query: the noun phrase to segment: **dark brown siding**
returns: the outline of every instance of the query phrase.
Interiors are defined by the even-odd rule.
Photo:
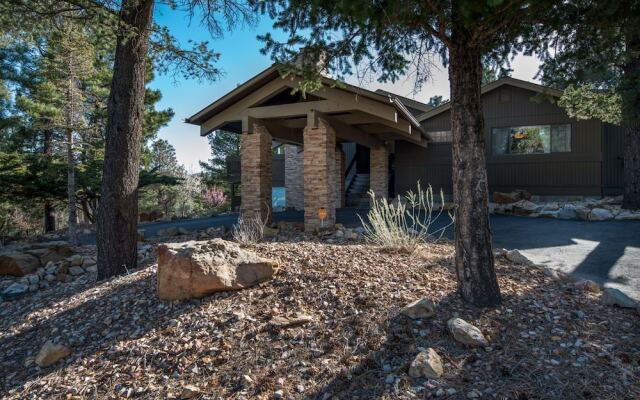
[[[608,196],[615,195],[619,195],[623,193],[624,181],[623,173],[624,165],[623,157],[624,153],[624,129],[620,126],[604,123],[603,128],[603,186],[604,194]]]
[[[528,190],[535,195],[584,195],[599,196],[602,192],[602,122],[595,120],[577,122],[569,118],[563,110],[543,98],[538,99],[535,92],[510,86],[504,86],[483,95],[483,109],[485,120],[485,135],[487,151],[487,166],[490,191],[508,191],[519,188]],[[396,193],[402,193],[413,187],[418,179],[424,184],[429,183],[436,189],[442,188],[447,193],[451,193],[451,165],[450,144],[431,144],[428,149],[420,148],[404,142],[396,146]],[[526,155],[505,155],[495,156],[491,154],[491,128],[498,127],[530,125],[558,124],[571,123],[571,153],[561,153]],[[448,111],[423,122],[423,128],[427,131],[450,130],[450,116]]]

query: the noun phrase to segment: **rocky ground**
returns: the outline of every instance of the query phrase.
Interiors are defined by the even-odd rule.
[[[451,244],[432,244],[413,255],[395,254],[345,238],[344,234],[322,240],[299,236],[296,243],[265,243],[250,247],[262,256],[277,259],[282,266],[274,279],[243,291],[221,293],[198,300],[167,302],[156,297],[156,264],[105,282],[80,282],[53,286],[14,301],[0,303],[0,396],[7,399],[50,398],[218,398],[231,399],[314,398],[323,399],[420,398],[579,399],[636,399],[640,397],[640,318],[635,310],[606,305],[597,286],[569,281],[544,269],[519,263],[516,253],[497,257],[497,269],[503,296],[502,306],[484,311],[466,306],[457,295]],[[456,316],[478,327],[488,342],[478,347],[465,346],[453,336],[447,323]],[[42,369],[35,357],[46,342],[60,344],[62,360]],[[411,319],[403,307],[424,297],[434,304],[432,317]],[[415,361],[433,360],[436,356],[441,360],[442,375],[426,367],[416,368]]]

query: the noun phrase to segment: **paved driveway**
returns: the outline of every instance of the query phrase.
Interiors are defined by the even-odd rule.
[[[640,221],[615,221],[591,222],[505,216],[491,216],[491,224],[493,235],[493,244],[495,248],[519,249],[528,257],[537,263],[544,264],[562,271],[593,280],[608,286],[617,287],[636,299],[640,301]],[[231,215],[211,218],[164,222],[141,225],[147,237],[155,236],[159,230],[172,226],[177,226],[192,230],[200,230],[215,226],[232,226],[238,217]],[[337,221],[347,226],[358,226],[360,222],[357,214],[365,215],[367,210],[340,209],[337,213]],[[282,212],[274,214],[274,220],[300,221],[304,218],[301,212]],[[446,235],[452,237],[451,228]],[[86,241],[96,240],[87,236]],[[444,218],[440,223],[444,225]]]

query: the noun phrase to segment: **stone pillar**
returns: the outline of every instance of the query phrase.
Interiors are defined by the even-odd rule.
[[[250,132],[242,132],[240,147],[241,159],[241,205],[240,209],[241,215],[248,216],[252,214],[259,213],[263,221],[271,222],[272,210],[272,138],[267,129],[255,120],[250,128]]]
[[[285,147],[285,185],[286,209],[300,210],[304,210],[304,189],[303,166],[303,152],[301,147],[296,145],[286,144]]]
[[[383,146],[370,149],[370,188],[377,198],[386,198],[388,195],[388,181],[389,159],[389,155],[388,150]]]
[[[336,180],[335,175],[335,131],[325,120],[317,118],[317,127],[309,126],[305,127],[303,135],[304,149],[304,215],[305,231],[314,231],[322,227],[326,228],[331,227],[335,224],[335,184]],[[322,208],[326,213],[326,218],[321,222],[318,211]]]
[[[335,186],[336,190],[336,208],[341,208],[345,206],[345,156],[339,144],[336,148],[335,154],[336,182]]]

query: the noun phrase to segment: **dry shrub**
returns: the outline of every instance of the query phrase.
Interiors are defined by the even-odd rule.
[[[242,245],[254,244],[259,242],[264,236],[264,232],[268,219],[268,214],[263,221],[259,213],[246,213],[239,216],[238,223],[233,226],[232,231],[232,238],[238,243]]]
[[[368,223],[359,216],[365,231],[364,234],[367,241],[389,250],[413,253],[420,245],[441,239],[447,228],[453,224],[454,219],[452,213],[446,212],[450,222],[443,227],[436,229],[432,225],[443,215],[444,196],[441,189],[440,194],[440,203],[434,203],[433,189],[430,185],[423,191],[418,181],[417,192],[409,191],[403,196],[398,196],[396,200],[391,202],[385,198],[377,199],[372,191],[368,191],[371,201],[371,207],[368,213]]]

